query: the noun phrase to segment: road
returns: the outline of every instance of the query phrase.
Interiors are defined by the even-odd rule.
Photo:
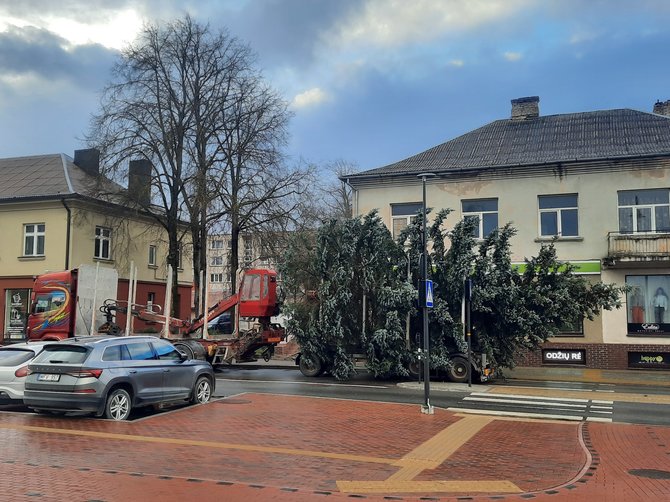
[[[465,384],[431,382],[430,402],[433,406],[456,411],[469,411],[494,415],[502,415],[582,421],[612,422],[670,426],[670,389],[650,386],[641,387],[601,384],[510,380],[506,382],[487,385],[474,385],[470,388]],[[424,402],[424,383],[414,382],[392,382],[375,380],[363,371],[347,382],[339,382],[329,377],[307,378],[293,368],[256,368],[240,366],[231,366],[218,373],[216,396],[230,396],[248,392],[257,393],[280,394],[400,403],[416,403],[418,407]]]

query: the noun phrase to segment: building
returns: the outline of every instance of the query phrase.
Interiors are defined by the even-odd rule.
[[[231,238],[230,234],[213,234],[208,237],[208,277],[209,301],[210,305],[232,294],[232,290],[230,268]],[[268,268],[275,269],[277,262],[269,248],[265,244],[262,235],[242,234],[239,240],[239,269],[260,268]]]
[[[121,202],[125,189],[101,177],[99,171],[99,152],[91,149],[75,151],[74,159],[64,154],[56,154],[0,159],[0,230],[4,243],[0,250],[0,287],[2,291],[0,317],[4,341],[24,339],[27,315],[30,307],[30,295],[34,276],[50,271],[66,270],[82,264],[97,264],[118,269],[119,279],[117,299],[127,300],[130,264],[134,263],[138,271],[137,303],[156,303],[162,306],[165,298],[167,244],[162,227],[147,214]],[[131,162],[128,192],[140,197],[149,197],[150,166],[142,161]],[[190,314],[192,274],[187,255],[184,255],[184,269],[180,274],[178,312],[187,318]],[[146,324],[136,321],[137,328],[147,328]],[[121,315],[117,322],[124,326],[125,322]],[[161,326],[152,326],[157,331]]]
[[[656,103],[652,113],[623,109],[540,116],[538,96],[512,100],[511,117],[496,121],[399,162],[349,176],[348,181],[353,188],[355,213],[361,215],[375,208],[396,235],[416,213],[422,199],[420,173],[428,172],[437,175],[427,180],[427,205],[437,209],[449,207],[455,210],[447,222],[452,225],[462,218],[477,218],[479,238],[509,221],[519,231],[512,243],[513,260],[522,264],[524,258],[536,255],[542,243],[555,239],[559,259],[572,262],[592,280],[632,287],[620,310],[604,311],[598,319],[572,325],[537,352],[527,355],[521,365],[579,365],[591,368],[651,368],[670,369],[670,319],[668,301],[670,294],[670,101]]]

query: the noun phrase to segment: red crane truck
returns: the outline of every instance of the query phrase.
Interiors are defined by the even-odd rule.
[[[27,336],[29,340],[60,340],[76,336],[104,333],[115,335],[122,335],[122,329],[115,323],[116,313],[130,314],[139,319],[169,325],[166,336],[174,345],[193,358],[206,359],[215,365],[224,363],[255,360],[257,354],[267,360],[273,355],[275,346],[285,338],[285,329],[270,319],[279,313],[276,272],[264,269],[254,269],[246,271],[241,281],[238,292],[220,301],[209,309],[207,315],[193,320],[185,320],[168,317],[160,313],[159,306],[133,304],[128,309],[128,302],[115,300],[118,277],[108,269],[99,269],[96,274],[92,273],[93,267],[83,265],[77,269],[42,274],[35,279]],[[203,337],[201,332],[205,322],[233,309],[231,334],[219,334]]]

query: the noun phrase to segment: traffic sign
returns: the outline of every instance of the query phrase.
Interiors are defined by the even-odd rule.
[[[431,308],[433,307],[433,281],[431,280],[426,280],[425,283],[426,287],[425,294],[425,306]]]

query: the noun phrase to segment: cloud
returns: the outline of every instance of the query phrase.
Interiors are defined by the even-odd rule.
[[[458,67],[463,67],[464,65],[464,61],[460,59],[451,59],[448,64],[451,66]]]
[[[499,22],[513,15],[520,9],[529,4],[531,0],[448,0],[437,2],[433,0],[415,0],[411,2],[404,0],[368,0],[360,11],[350,16],[339,24],[330,35],[332,45],[345,47],[363,44],[367,46],[394,47],[433,40],[449,35],[466,32],[492,22]]]
[[[515,62],[520,60],[523,56],[521,53],[517,52],[508,51],[503,54],[503,57],[507,60],[511,62]]]
[[[305,91],[295,96],[292,102],[292,106],[297,109],[311,108],[330,100],[329,94],[317,87]]]

